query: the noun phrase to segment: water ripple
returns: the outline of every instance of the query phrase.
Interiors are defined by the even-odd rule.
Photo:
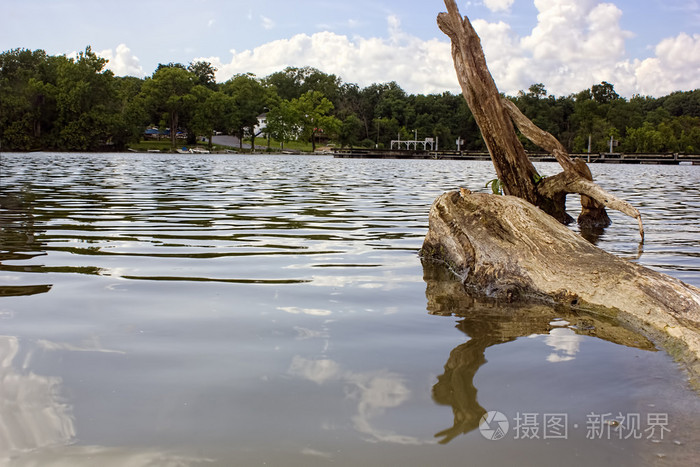
[[[64,273],[104,275],[132,279],[274,283],[311,282],[320,268],[345,270],[350,277],[359,267],[381,271],[391,266],[398,252],[417,251],[427,230],[427,213],[434,198],[444,191],[462,186],[478,191],[493,175],[491,163],[455,161],[386,161],[277,156],[190,156],[109,154],[3,154],[2,159],[2,245],[0,270],[9,273]],[[640,262],[678,276],[697,285],[700,281],[700,248],[698,222],[700,207],[700,169],[692,167],[593,165],[594,177],[603,187],[639,206],[645,220],[648,238]],[[599,238],[599,246],[620,256],[631,255],[637,247],[636,223],[612,212],[614,225]],[[542,164],[542,173],[557,172],[556,165]]]

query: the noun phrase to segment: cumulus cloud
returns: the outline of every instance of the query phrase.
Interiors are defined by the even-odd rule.
[[[675,37],[665,39],[655,48],[656,57],[635,62],[634,68],[638,92],[642,94],[668,94],[675,91],[695,89],[700,87],[700,79],[697,72],[700,68],[700,34],[689,35],[684,32]]]
[[[500,91],[513,95],[535,83],[543,83],[550,94],[565,95],[585,89],[602,81],[613,83],[618,93],[629,97],[636,94],[660,96],[676,90],[686,90],[700,87],[700,75],[693,72],[700,67],[700,35],[681,34],[663,41],[655,48],[655,56],[644,59],[630,59],[624,44],[633,35],[621,27],[622,11],[616,5],[595,0],[534,0],[538,10],[537,25],[525,36],[518,36],[507,23],[471,18],[475,28],[480,36],[489,67]],[[326,31],[311,34],[299,34],[287,39],[273,41],[252,49],[240,51],[232,50],[230,61],[223,60],[219,57],[195,58],[211,62],[218,70],[217,79],[222,82],[238,73],[252,72],[259,76],[265,76],[289,66],[311,66],[339,76],[346,82],[356,83],[361,86],[392,81],[396,81],[409,93],[423,93],[460,92],[451,57],[450,45],[446,37],[424,40],[405,32],[397,16],[388,16],[386,37],[350,37]],[[514,0],[485,0],[485,4],[493,10],[508,9]]]
[[[108,60],[106,68],[110,70],[117,76],[130,76],[143,77],[144,75],[143,69],[138,59],[124,43],[118,45],[114,51],[110,49],[104,50],[98,53],[99,56]]]
[[[537,25],[528,36],[521,39],[519,52],[529,58],[533,67],[544,72],[544,77],[538,81],[543,82],[555,93],[584,89],[602,81],[615,82],[615,71],[618,65],[625,57],[625,40],[632,35],[620,27],[622,11],[613,4],[597,2],[593,0],[536,0],[535,4],[539,11]]]
[[[500,11],[508,11],[513,4],[515,0],[484,0],[484,5],[490,10],[495,12]]]
[[[666,39],[656,47],[656,56],[645,60],[631,60],[626,53],[625,42],[634,35],[621,27],[622,11],[613,3],[601,3],[595,0],[535,0],[535,5],[539,12],[537,25],[528,36],[517,38],[506,23],[491,23],[481,20],[474,20],[474,26],[481,37],[489,67],[500,90],[509,94],[528,88],[531,83],[541,82],[552,95],[567,95],[603,81],[614,83],[617,93],[627,96],[637,94],[661,96],[675,90],[700,88],[700,75],[689,71],[698,69],[700,62],[700,34],[691,36],[681,33],[678,37]]]
[[[368,38],[356,37],[352,38],[326,31],[319,32],[312,35],[298,34],[288,39],[277,40],[250,50],[240,51],[232,50],[232,59],[226,64],[219,57],[197,58],[211,62],[218,69],[217,80],[224,81],[238,73],[251,72],[259,76],[265,76],[289,66],[311,66],[342,77],[344,81],[366,86],[375,83],[396,81],[409,92],[427,93],[458,89],[455,73],[451,60],[450,45],[445,41],[436,39],[424,41],[402,31],[397,17],[389,16],[388,20],[388,38]]]

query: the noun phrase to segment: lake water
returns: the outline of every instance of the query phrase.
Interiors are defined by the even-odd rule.
[[[495,175],[490,162],[357,160],[322,157],[210,155],[67,154],[0,154],[0,465],[140,466],[153,465],[279,466],[434,465],[696,465],[700,449],[700,397],[691,389],[686,372],[645,338],[607,319],[534,304],[502,306],[470,299],[441,267],[422,265],[417,253],[426,232],[429,206],[440,193],[462,186],[478,192]],[[640,208],[648,234],[639,262],[700,287],[700,167],[592,165],[595,180]],[[597,241],[602,248],[633,260],[639,254],[636,222],[611,212],[614,223]],[[556,165],[540,164],[543,174],[557,173]],[[479,419],[488,412],[488,423],[479,430]]]

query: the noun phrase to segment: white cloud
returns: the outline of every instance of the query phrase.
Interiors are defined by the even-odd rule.
[[[603,3],[596,0],[534,0],[539,13],[537,24],[527,36],[519,37],[507,23],[471,18],[485,51],[489,68],[500,91],[513,95],[535,83],[543,83],[549,93],[560,96],[580,91],[603,81],[613,83],[618,94],[629,97],[635,94],[661,96],[676,90],[688,90],[700,87],[700,74],[693,72],[700,68],[700,35],[682,34],[662,41],[656,48],[654,57],[634,60],[628,56],[624,43],[633,35],[621,27],[622,10],[611,3]],[[219,57],[197,58],[211,62],[218,70],[217,79],[223,82],[238,73],[251,72],[262,77],[281,70],[288,66],[311,66],[339,76],[345,81],[363,86],[396,80],[408,93],[423,93],[460,92],[453,65],[449,43],[446,37],[424,40],[403,31],[398,16],[387,17],[387,37],[350,37],[326,31],[311,34],[299,34],[287,39],[273,41],[252,49],[241,51],[231,50],[232,58],[226,62]],[[504,8],[513,4],[512,0],[493,0],[488,2],[489,8]]]
[[[310,360],[300,356],[294,356],[289,369],[290,374],[306,379],[320,385],[332,382],[342,382],[345,386],[345,392],[349,399],[357,400],[357,413],[352,417],[353,425],[357,431],[367,436],[372,442],[384,442],[409,445],[434,444],[435,440],[422,440],[411,436],[403,435],[376,427],[377,419],[383,416],[388,409],[393,409],[400,406],[410,399],[411,394],[400,375],[384,370],[373,372],[353,372],[343,370],[337,362],[329,359]]]
[[[138,57],[134,56],[126,45],[122,43],[116,47],[115,51],[110,49],[104,50],[98,53],[99,56],[108,60],[106,68],[112,71],[116,76],[130,76],[143,77],[144,75],[143,69],[139,61]]]
[[[251,50],[238,51],[232,50],[231,62],[225,63],[218,57],[198,58],[194,60],[208,60],[218,69],[217,80],[224,81],[238,73],[251,72],[259,76],[264,76],[281,70],[288,66],[311,66],[342,77],[344,81],[366,86],[375,83],[396,81],[409,92],[420,93],[442,92],[446,90],[458,91],[458,87],[451,57],[450,46],[447,41],[435,39],[424,41],[402,31],[398,19],[392,16],[388,18],[389,38],[374,37],[368,38],[357,37],[351,38],[326,31],[316,33],[312,35],[298,34],[290,38],[270,42]]]
[[[550,331],[549,335],[545,337],[545,344],[552,348],[553,352],[549,354],[545,359],[549,362],[556,363],[574,360],[580,349],[580,344],[583,339],[582,336],[578,335],[572,330],[568,328],[555,328]]]
[[[262,27],[267,30],[272,30],[275,26],[275,22],[271,19],[267,17],[261,15],[260,18],[262,22]]]
[[[622,11],[613,4],[597,2],[593,0],[536,0],[535,4],[539,11],[538,23],[529,36],[521,38],[519,55],[528,57],[530,64],[542,77],[531,82],[543,82],[553,94],[563,94],[587,88],[604,80],[615,83],[615,71],[618,65],[625,57],[625,40],[631,36],[629,32],[623,30],[620,25]]]
[[[643,60],[631,60],[626,53],[625,42],[634,35],[621,27],[622,11],[612,3],[601,3],[595,0],[534,0],[539,11],[537,24],[528,36],[517,38],[506,23],[491,23],[481,20],[474,21],[474,26],[481,38],[489,67],[500,90],[508,94],[514,94],[540,81],[552,95],[565,95],[585,89],[602,81],[613,82],[618,93],[628,97],[634,94],[661,96],[676,90],[688,90],[700,87],[700,75],[688,71],[700,68],[700,36],[683,34],[663,41],[656,47],[656,57]]]
[[[328,381],[336,380],[342,377],[341,369],[339,364],[332,360],[328,359],[311,360],[296,355],[293,359],[289,370],[291,374],[305,378],[318,384],[322,384]]]
[[[676,91],[700,88],[700,77],[697,72],[700,68],[700,34],[689,35],[682,33],[675,37],[665,39],[655,48],[656,56],[635,63],[634,71],[636,76],[638,92],[642,94],[657,94],[664,95]]]
[[[508,11],[513,4],[515,0],[484,0],[484,5],[490,10],[494,12],[501,11]]]
[[[522,83],[528,83],[524,88],[535,82],[540,82],[530,75],[537,75],[537,70],[532,68],[532,60],[521,47],[519,40],[512,31],[509,25],[503,22],[491,23],[484,20],[474,20],[473,25],[481,39],[488,66],[499,90],[508,94],[513,94],[524,87]]]

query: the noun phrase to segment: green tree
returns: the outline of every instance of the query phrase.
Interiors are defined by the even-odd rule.
[[[299,132],[299,128],[297,124],[297,119],[296,110],[288,100],[283,100],[278,102],[275,106],[271,108],[267,115],[267,120],[265,132],[268,136],[273,138],[281,143],[281,149],[284,149],[284,144],[298,137]]]
[[[235,133],[239,138],[242,148],[242,141],[247,133],[251,139],[251,146],[255,149],[255,128],[258,123],[258,118],[265,110],[270,100],[270,94],[260,81],[252,74],[240,74],[235,76],[222,85],[222,90],[231,97],[231,101],[234,108],[234,117],[232,120],[234,123]]]
[[[591,88],[591,94],[594,101],[600,104],[605,104],[620,98],[620,97],[614,90],[614,86],[607,82],[603,81],[598,85],[593,85]]]
[[[627,130],[627,136],[623,142],[622,149],[626,152],[648,153],[661,151],[663,145],[662,136],[653,125],[646,121],[640,128],[631,128]]]
[[[99,57],[88,46],[85,51],[79,53],[77,59],[65,59],[59,65],[56,87],[57,118],[56,123],[59,128],[58,148],[69,150],[95,150],[105,145],[111,137],[115,122],[116,106],[116,91],[114,86],[114,77],[111,71],[102,71],[108,61]]]
[[[203,61],[191,62],[187,69],[189,71],[195,76],[195,83],[206,87],[211,90],[216,90],[217,86],[215,78],[215,74],[217,70],[210,62]]]
[[[197,85],[193,90],[193,94],[197,97],[198,101],[192,122],[192,126],[196,134],[207,136],[210,148],[212,145],[212,139],[214,131],[227,131],[235,125],[233,110],[235,106],[232,98],[223,92],[215,92],[201,85]]]
[[[383,117],[379,117],[374,119],[372,126],[377,129],[374,134],[376,147],[380,149],[389,149],[391,140],[396,139],[401,127],[396,119]]]
[[[361,139],[363,127],[362,121],[355,115],[351,114],[341,123],[338,135],[339,141],[342,147],[348,146],[349,147],[357,146]]]
[[[141,95],[141,88],[144,80],[133,77],[122,77],[115,79],[114,84],[116,91],[116,97],[115,112],[112,125],[111,134],[112,141],[116,150],[122,150],[126,149],[127,145],[132,142],[138,142],[142,136],[145,129],[149,122],[149,117],[143,97]]]
[[[335,106],[340,97],[341,93],[340,89],[342,85],[341,79],[334,75],[325,73],[315,68],[306,66],[301,68],[293,67],[288,67],[283,71],[274,73],[265,78],[265,83],[275,87],[281,99],[291,100],[300,97],[310,91],[319,91],[331,101]]]
[[[406,122],[405,118],[405,114],[407,106],[407,96],[405,91],[394,81],[382,86],[381,96],[376,106],[375,113],[375,117],[386,118],[392,118],[397,120],[401,126],[405,126]]]
[[[66,57],[50,57],[42,50],[15,49],[0,54],[0,143],[6,149],[27,150],[54,146],[55,139],[56,107],[56,82],[58,71],[58,65]]]
[[[330,113],[334,108],[333,104],[320,91],[308,91],[300,97],[291,101],[291,105],[296,115],[301,137],[311,141],[313,152],[316,148],[316,140],[318,135],[324,134],[329,136],[335,134],[340,126],[340,121]]]
[[[147,107],[153,115],[165,114],[170,130],[171,144],[173,148],[177,146],[176,139],[178,129],[182,123],[181,117],[186,116],[193,111],[196,103],[196,97],[191,92],[195,83],[194,75],[180,66],[160,66],[153,76],[143,83],[142,94]]]
[[[678,117],[683,116],[700,117],[700,89],[696,89],[696,90],[683,92],[681,91],[675,92],[658,100],[658,104],[668,111],[671,116]]]

